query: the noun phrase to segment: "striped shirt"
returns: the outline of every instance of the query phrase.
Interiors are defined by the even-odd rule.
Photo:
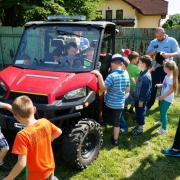
[[[127,73],[126,73],[122,70],[116,70],[118,69],[114,70],[108,76],[105,81],[105,86],[109,87],[108,88],[106,93],[105,96],[104,101],[105,99],[105,104],[109,107],[115,109],[120,109],[124,108],[125,96],[125,92],[126,88],[130,87],[129,77],[128,77]]]

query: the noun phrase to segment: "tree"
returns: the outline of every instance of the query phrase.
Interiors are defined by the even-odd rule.
[[[173,21],[173,25],[180,25],[180,14],[173,14],[175,15],[170,15],[169,18],[170,19]]]
[[[64,6],[66,10],[69,14],[74,14],[85,15],[88,21],[89,20],[96,19],[96,17],[99,17],[98,8],[100,5],[104,4],[104,0],[64,0]]]
[[[98,5],[103,4],[104,0],[40,0],[42,1],[36,0],[0,0],[0,22],[1,20],[3,26],[23,26],[26,22],[31,21],[46,20],[47,15],[61,14],[65,15],[66,14],[73,14],[86,15],[87,19],[87,20],[94,19],[99,16],[98,11]]]
[[[44,0],[40,1],[34,0],[25,0],[27,1],[21,0],[2,0],[0,4],[0,19],[1,21],[3,26],[20,26],[24,25],[25,22],[30,21],[46,20],[46,16],[52,14],[50,15],[57,14],[67,14],[67,13],[63,6],[63,0]]]
[[[180,14],[173,14],[175,15],[170,15],[168,20],[161,26],[164,28],[179,28],[180,26]]]

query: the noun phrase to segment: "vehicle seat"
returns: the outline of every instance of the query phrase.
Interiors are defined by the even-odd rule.
[[[107,54],[105,55],[107,56],[102,56],[100,55],[99,63],[100,62],[101,63],[100,72],[102,74],[104,81],[108,75],[108,71],[110,67],[110,63],[112,56],[113,55],[109,53]]]
[[[53,39],[51,42],[51,46],[54,47],[59,48],[63,50],[64,50],[65,44],[64,40],[62,39]]]

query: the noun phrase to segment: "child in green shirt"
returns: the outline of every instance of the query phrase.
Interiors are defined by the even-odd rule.
[[[135,111],[134,113],[133,109],[135,105],[135,104],[133,96],[133,92],[136,82],[138,76],[141,70],[138,68],[137,63],[139,58],[139,54],[136,52],[134,51],[130,51],[132,52],[128,55],[128,60],[129,58],[130,62],[127,68],[128,69],[126,69],[129,75],[130,81],[130,93],[129,97],[126,99],[125,106],[125,111],[126,111],[131,114],[135,114]],[[130,103],[131,106],[128,110],[127,107]]]

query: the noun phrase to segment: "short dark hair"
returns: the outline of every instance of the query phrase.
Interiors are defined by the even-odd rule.
[[[132,60],[133,59],[139,57],[139,54],[137,52],[133,51],[132,50],[128,56],[128,58],[131,62]]]
[[[143,63],[145,63],[147,68],[150,68],[152,65],[152,60],[151,56],[147,55],[144,55],[140,57],[139,60],[140,61]]]
[[[77,44],[75,42],[72,42],[68,43],[68,45],[67,49],[68,49],[72,48],[70,47],[77,48]]]
[[[61,54],[62,56],[62,50],[59,48],[55,48],[52,53],[54,57],[55,56],[58,56],[58,58]]]

